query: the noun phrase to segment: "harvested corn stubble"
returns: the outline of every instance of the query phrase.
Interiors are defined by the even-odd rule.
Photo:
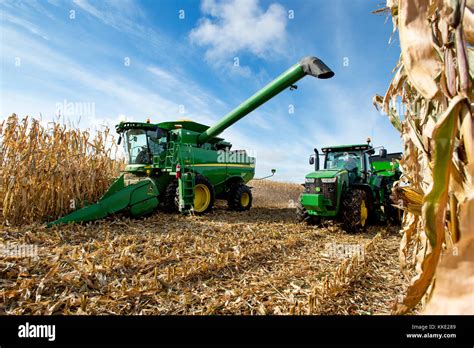
[[[8,314],[240,314],[248,315],[275,314],[337,313],[344,314],[389,313],[397,295],[401,293],[404,280],[400,273],[397,253],[400,237],[393,233],[382,233],[373,256],[364,268],[364,272],[355,278],[335,297],[329,297],[328,304],[322,311],[310,310],[308,300],[314,289],[322,285],[326,276],[330,277],[345,259],[328,254],[329,246],[363,246],[370,242],[382,228],[372,227],[365,233],[350,236],[334,225],[323,228],[309,227],[296,223],[294,209],[284,208],[256,207],[244,215],[218,208],[206,216],[186,216],[157,213],[145,219],[114,218],[87,225],[69,225],[47,229],[40,225],[6,227],[0,233],[0,245],[27,244],[37,245],[38,259],[18,258],[0,258],[0,279],[4,285],[0,290],[0,306]]]

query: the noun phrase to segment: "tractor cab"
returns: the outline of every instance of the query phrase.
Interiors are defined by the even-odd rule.
[[[368,174],[370,170],[370,164],[369,159],[370,155],[374,153],[372,146],[367,144],[360,144],[356,145],[346,145],[321,148],[324,155],[324,170],[347,170],[350,184],[357,182],[366,182],[368,179]]]

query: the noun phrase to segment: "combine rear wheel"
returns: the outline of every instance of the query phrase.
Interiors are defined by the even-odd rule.
[[[194,212],[198,214],[203,214],[209,212],[212,208],[214,203],[215,197],[214,188],[210,181],[205,177],[201,175],[197,175],[195,180],[194,193],[194,202],[193,204],[194,208]]]
[[[343,198],[341,206],[340,218],[342,222],[342,226],[345,231],[350,233],[354,233],[364,229],[366,227],[368,218],[369,217],[368,204],[366,194],[363,190],[354,189],[347,191]]]
[[[252,205],[252,199],[253,201],[252,193],[250,189],[247,185],[243,184],[235,184],[230,190],[228,198],[228,206],[230,210],[239,211],[245,211],[250,209]]]

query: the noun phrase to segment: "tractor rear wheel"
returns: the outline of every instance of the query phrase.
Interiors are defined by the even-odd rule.
[[[363,190],[354,189],[352,190],[348,190],[343,197],[341,206],[340,217],[342,224],[343,229],[347,232],[354,233],[362,230],[366,227],[368,218],[369,217],[368,204],[366,194]]]
[[[239,211],[245,211],[250,209],[252,205],[252,201],[253,199],[251,189],[247,185],[243,184],[237,184],[232,186],[229,192],[228,199],[228,206],[230,210]]]
[[[300,199],[297,204],[296,211],[296,217],[298,222],[303,223],[303,222],[309,225],[318,225],[320,222],[320,218],[316,216],[311,215],[307,212],[306,208],[302,205]]]
[[[164,208],[165,212],[171,213],[175,213],[179,211],[179,207],[178,186],[178,180],[174,180],[170,182],[166,188],[165,192],[164,201]]]
[[[201,175],[197,175],[195,179],[194,192],[194,199],[193,206],[195,214],[203,214],[209,212],[212,208],[214,203],[215,197],[214,187],[210,181],[205,177]]]

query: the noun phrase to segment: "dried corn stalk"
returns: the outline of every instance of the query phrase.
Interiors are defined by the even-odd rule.
[[[400,131],[404,144],[404,155],[401,164],[403,175],[393,194],[405,210],[405,214],[400,255],[406,274],[414,273],[403,301],[396,306],[395,313],[405,313],[419,303],[432,283],[443,246],[451,245],[473,231],[474,213],[474,173],[473,112],[474,40],[474,0],[387,0],[387,7],[382,10],[391,14],[395,30],[399,32],[401,55],[392,81],[384,97],[378,96],[374,97],[374,104],[385,112],[396,129]],[[403,115],[395,106],[400,100],[406,109]],[[415,265],[415,269],[407,269]]]
[[[116,154],[116,146],[107,144],[110,139],[109,130],[97,132],[93,138],[88,131],[69,129],[58,123],[53,123],[46,129],[38,121],[27,117],[20,121],[14,114],[0,124],[0,206],[4,224],[21,224],[45,220],[49,218],[56,218],[73,210],[86,202],[96,201],[106,190],[115,176],[119,173],[121,162],[112,160],[111,156]]]

